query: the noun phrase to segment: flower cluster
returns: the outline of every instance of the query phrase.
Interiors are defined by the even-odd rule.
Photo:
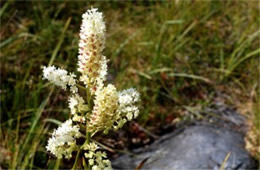
[[[88,160],[89,165],[92,166],[92,170],[108,170],[112,169],[111,166],[111,162],[107,159],[106,159],[107,157],[105,152],[97,151],[100,148],[94,143],[90,143],[88,144],[83,146],[83,149],[86,151],[84,155]]]
[[[96,96],[94,103],[95,104],[93,110],[92,114],[90,116],[90,120],[88,126],[90,131],[94,134],[99,131],[103,131],[104,133],[108,133],[109,130],[113,128],[116,130],[124,125],[127,121],[131,121],[132,119],[137,117],[139,113],[139,110],[136,104],[139,100],[140,95],[136,90],[132,88],[125,90],[121,92],[117,92],[115,86],[114,86],[110,84],[108,86],[99,91],[97,91]]]
[[[83,19],[81,27],[80,36],[79,48],[78,65],[79,66],[78,71],[82,73],[80,80],[84,82],[85,85],[89,87],[92,94],[94,94],[97,88],[102,88],[105,77],[107,73],[107,61],[105,56],[101,53],[105,46],[105,31],[106,29],[102,13],[98,12],[97,9],[91,9],[86,12],[82,17]]]
[[[48,144],[45,148],[59,158],[62,158],[63,156],[66,158],[71,158],[72,156],[72,152],[76,150],[77,149],[76,140],[77,138],[81,137],[81,133],[79,131],[79,127],[75,125],[73,127],[72,122],[72,120],[68,120],[62,124],[58,129],[53,132],[52,136],[53,137],[48,140]]]
[[[80,113],[87,112],[89,109],[87,104],[85,104],[85,100],[80,96],[77,94],[74,95],[69,98],[69,107],[71,111],[71,113],[73,116],[73,121],[80,122],[82,123],[85,122],[85,117],[83,116],[78,115],[77,113]]]
[[[114,123],[115,118],[117,109],[118,107],[118,97],[116,89],[114,85],[110,84],[109,85],[100,90],[97,91],[96,96],[94,103],[94,106],[92,114],[90,116],[90,120],[88,126],[90,131],[94,133],[103,130],[105,134],[106,133],[111,129]]]
[[[43,72],[44,79],[46,79],[58,86],[59,86],[63,89],[66,90],[67,86],[69,86],[71,91],[74,93],[78,92],[78,88],[76,86],[76,81],[75,79],[76,75],[72,73],[68,74],[68,72],[67,71],[63,69],[57,68],[54,66],[52,66],[46,67],[44,65]]]
[[[44,79],[46,79],[65,90],[69,87],[72,94],[68,100],[71,118],[62,124],[58,129],[54,131],[46,146],[47,150],[59,158],[64,157],[68,159],[72,157],[72,153],[77,150],[78,153],[83,152],[85,156],[75,161],[87,159],[87,166],[93,170],[106,169],[111,169],[111,164],[107,157],[105,152],[100,151],[99,147],[88,139],[98,132],[108,133],[109,130],[121,128],[125,123],[137,117],[139,113],[139,109],[136,105],[139,100],[140,96],[136,90],[132,88],[119,92],[114,85],[110,84],[106,85],[105,83],[107,72],[107,58],[101,54],[105,46],[105,32],[106,28],[103,19],[103,14],[97,11],[97,9],[91,9],[84,14],[80,32],[78,63],[78,70],[81,74],[78,81],[75,74],[69,73],[65,70],[52,66],[48,67],[44,67],[43,72]],[[85,138],[85,141],[83,145],[80,144]],[[79,133],[83,131],[85,135]]]
[[[127,120],[130,121],[134,118],[138,118],[137,117],[139,114],[139,109],[136,105],[136,104],[140,99],[140,95],[134,88],[130,88],[126,90],[124,90],[118,93],[119,102],[119,106],[117,111],[118,113],[116,119],[117,126],[115,125],[114,127],[117,131],[117,129],[122,127]]]

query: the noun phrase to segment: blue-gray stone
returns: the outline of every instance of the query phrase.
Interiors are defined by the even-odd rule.
[[[223,106],[217,106],[219,107],[205,109],[202,113],[207,119],[207,121],[202,121],[196,122],[191,125],[187,125],[174,131],[172,134],[169,134],[156,141],[146,149],[135,150],[134,152],[136,156],[123,155],[112,162],[114,169],[135,169],[140,163],[146,159],[141,169],[157,170],[186,169],[219,169],[223,163],[228,154],[230,154],[225,164],[225,169],[256,169],[258,166],[257,162],[252,158],[245,148],[244,136],[246,131],[245,120],[243,117],[233,110]],[[217,114],[218,119],[211,115],[213,114]],[[211,117],[206,115],[210,112]],[[208,123],[210,119],[212,123]]]

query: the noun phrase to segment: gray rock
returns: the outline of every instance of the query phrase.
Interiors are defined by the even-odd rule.
[[[249,154],[245,149],[244,136],[245,129],[244,122],[244,118],[234,111],[230,109],[224,109],[218,106],[217,108],[208,108],[201,113],[205,115],[210,112],[219,115],[217,120],[211,113],[206,121],[193,122],[193,124],[180,128],[174,132],[163,137],[145,149],[134,150],[135,156],[123,155],[112,162],[114,169],[134,169],[143,161],[144,163],[141,169],[158,169],[163,170],[178,169],[219,169],[229,152],[230,156],[225,164],[225,169],[255,169],[258,167],[257,163]],[[212,123],[208,123],[210,119]]]

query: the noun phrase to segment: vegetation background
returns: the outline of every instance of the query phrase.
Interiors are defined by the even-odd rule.
[[[1,1],[0,18],[1,23],[0,38],[1,80],[0,97],[1,104],[0,125],[0,168],[12,168],[27,169],[52,168],[59,165],[55,159],[45,148],[47,140],[55,127],[61,122],[67,119],[69,110],[67,100],[68,94],[60,89],[54,87],[46,81],[42,80],[42,66],[47,65],[55,65],[76,72],[79,34],[82,14],[92,6],[97,8],[104,13],[107,29],[107,44],[104,53],[109,59],[109,81],[114,83],[121,89],[133,86],[137,88],[142,97],[140,117],[133,123],[127,124],[121,131],[109,134],[110,138],[105,138],[102,134],[97,135],[96,140],[104,144],[108,150],[126,152],[130,149],[151,143],[156,137],[173,130],[177,122],[194,117],[202,118],[197,114],[197,110],[217,102],[222,102],[235,107],[248,118],[248,122],[250,129],[246,138],[248,150],[258,159],[260,158],[259,147],[260,126],[259,117],[259,88],[260,20],[259,1],[201,1],[197,0],[155,1],[103,1],[98,2],[70,1]],[[186,110],[194,115],[186,114]]]

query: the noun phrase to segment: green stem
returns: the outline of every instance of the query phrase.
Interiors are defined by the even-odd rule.
[[[83,145],[91,143],[90,142],[90,134],[87,129],[87,125],[86,128],[86,140],[84,144]],[[90,166],[87,161],[87,164],[85,161],[85,165],[83,161],[83,163],[84,169],[90,170]],[[84,159],[84,158],[83,157],[83,159]]]
[[[78,164],[79,156],[81,150],[79,149],[76,156],[74,164],[71,170],[75,170],[76,169]]]
[[[85,92],[86,92],[87,102],[89,109],[90,109],[92,108],[91,103],[91,96],[90,89],[88,88],[84,88]],[[88,127],[86,123],[86,139],[83,145],[84,146],[85,144],[89,144],[90,142],[90,137],[91,135],[89,131],[88,132]],[[84,168],[84,169],[88,169],[89,170],[90,168],[90,164],[89,166],[88,162],[85,162],[85,158],[84,157],[82,161]],[[80,88],[84,89],[81,87],[80,87]]]
[[[61,159],[57,159],[55,165],[54,170],[58,170],[61,162]]]
[[[89,89],[86,89],[87,101],[89,109],[91,109],[91,105],[90,101],[91,99],[91,95]],[[90,136],[88,132],[88,127],[86,122],[86,141],[88,145],[89,143],[89,136]]]
[[[84,157],[83,156],[82,161],[84,169],[85,170],[89,170],[89,167],[88,167]]]
[[[87,90],[88,89],[78,84],[76,84],[77,87],[83,90]]]
[[[91,110],[92,107],[91,106],[91,94],[89,89],[87,88],[86,87],[86,91],[87,99],[88,106]]]
[[[90,142],[90,133],[88,131],[86,135],[86,141],[88,145]]]

